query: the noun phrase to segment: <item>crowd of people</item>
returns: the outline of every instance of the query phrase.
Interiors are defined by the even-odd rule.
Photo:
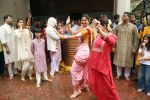
[[[38,20],[37,18],[31,26],[31,15],[29,15],[28,19],[25,23],[23,19],[19,18],[16,23],[15,29],[12,24],[12,16],[8,15],[4,16],[4,24],[0,28],[0,40],[1,44],[0,49],[0,77],[4,72],[4,66],[8,67],[8,72],[10,80],[13,80],[15,74],[18,74],[19,69],[21,72],[21,81],[26,81],[25,77],[27,73],[30,80],[34,79],[32,78],[33,68],[34,68],[37,84],[36,82],[37,87],[40,87],[41,81],[41,75],[42,73],[45,81],[51,82],[55,76],[56,72],[59,72],[59,64],[62,59],[61,55],[61,40],[68,39],[78,39],[79,43],[74,57],[71,70],[71,74],[73,89],[74,91],[70,98],[74,98],[81,94],[81,91],[87,91],[91,90],[98,100],[120,100],[114,81],[113,82],[112,68],[115,64],[117,73],[116,79],[119,80],[124,70],[125,81],[130,81],[130,77],[131,71],[137,73],[137,91],[139,92],[146,91],[147,95],[150,96],[150,44],[150,21],[145,22],[144,20],[140,22],[136,20],[136,18],[134,14],[128,12],[124,12],[120,21],[120,15],[114,15],[114,19],[112,21],[105,15],[100,16],[98,19],[89,17],[90,16],[84,13],[80,20],[76,20],[72,21],[70,16],[68,16],[66,22],[60,21],[54,17],[50,17],[46,22],[46,24],[41,27],[39,18]],[[50,63],[50,72],[47,65]],[[48,79],[48,73],[52,77]]]

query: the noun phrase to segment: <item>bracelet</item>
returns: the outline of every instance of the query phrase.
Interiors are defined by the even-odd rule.
[[[65,38],[62,34],[60,37],[61,40],[64,40]]]

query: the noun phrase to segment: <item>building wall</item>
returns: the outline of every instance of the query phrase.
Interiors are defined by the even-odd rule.
[[[30,3],[32,11],[34,16],[56,16],[60,14],[72,14],[81,13],[98,12],[113,12],[113,4],[114,0],[36,0],[36,4],[35,5],[35,0],[30,0]]]
[[[0,25],[3,24],[3,17],[4,15],[9,14],[12,15],[14,19],[14,24],[16,22],[16,20],[18,17],[23,17],[23,18],[27,17],[28,14],[28,12],[30,8],[30,0],[0,0]],[[124,11],[125,12],[125,11],[130,11],[130,2],[131,2],[131,0],[114,0],[114,9],[112,7],[109,8],[112,9],[112,12],[114,10],[114,14],[119,14],[122,15]],[[37,12],[37,10],[38,10],[38,12],[42,12],[43,11],[45,12],[44,10],[41,11],[38,9],[37,8],[39,8],[37,5],[35,6],[35,4],[34,5],[31,5],[32,8],[32,10],[35,10]],[[49,4],[51,4],[51,3],[49,3],[49,0],[43,0]],[[97,3],[97,0],[92,1],[95,2],[94,4],[96,4]],[[109,6],[102,6],[102,8],[109,7]],[[104,4],[104,2],[103,3],[99,3],[99,4]],[[101,7],[101,6],[98,6],[97,8]],[[37,7],[36,9],[33,9],[33,8]],[[41,16],[45,16],[41,14]],[[113,3],[111,3],[111,6]],[[43,7],[45,8],[45,5]],[[62,9],[63,7],[60,7]],[[92,12],[96,10],[91,11]],[[43,4],[45,4],[44,2]],[[109,1],[109,0],[106,1]],[[64,8],[67,9],[67,8]],[[91,8],[88,8],[91,9]],[[96,8],[94,7],[94,8]],[[109,11],[110,12],[110,10]],[[42,0],[41,0],[42,1]],[[53,0],[54,1],[54,0]],[[111,1],[112,1],[112,0]],[[40,4],[41,4],[41,3]],[[78,4],[78,3],[77,4]],[[87,4],[88,4],[88,3]],[[69,6],[69,5],[68,5]],[[82,6],[81,7],[82,7]],[[41,9],[41,8],[40,8]],[[103,9],[104,10],[104,9]],[[71,10],[72,11],[72,10]],[[49,14],[48,15],[49,15]]]
[[[0,25],[4,24],[3,23],[3,17],[8,14],[12,15],[14,20],[13,23],[15,24],[17,18],[22,17],[22,18],[26,18],[28,15],[28,14],[30,7],[29,0],[0,0]]]

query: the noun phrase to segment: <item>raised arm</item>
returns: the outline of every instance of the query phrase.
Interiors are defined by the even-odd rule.
[[[69,32],[69,33],[74,34],[78,34],[72,30],[71,27],[70,20],[71,22],[70,16],[68,16],[66,21],[66,25],[65,25],[67,29]]]
[[[101,35],[105,41],[111,45],[115,45],[115,44],[117,40],[117,39],[116,35],[115,35],[111,33],[107,33],[103,31],[102,30],[101,26],[99,26],[98,30]]]
[[[88,33],[88,29],[84,29],[80,31],[77,33],[77,34],[69,36],[62,36],[61,34],[61,38],[64,39],[74,39],[79,38],[87,34]]]
[[[31,25],[31,21],[32,15],[29,13],[26,25],[26,28],[30,29]]]

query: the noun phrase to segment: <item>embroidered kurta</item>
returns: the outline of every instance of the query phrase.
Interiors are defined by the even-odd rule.
[[[117,39],[115,35],[111,34],[112,35],[108,35],[105,40],[101,38],[100,34],[96,39],[91,50],[91,51],[88,63],[88,83],[90,88],[94,94],[97,98],[99,100],[120,100],[117,92],[116,89],[113,79],[112,74],[112,70],[110,56],[111,51],[114,46]]]
[[[17,53],[17,61],[25,61],[25,60],[29,61],[33,61],[33,55],[31,51],[31,46],[32,38],[29,31],[30,30],[24,29],[21,31],[20,32],[17,28],[15,31],[16,39],[16,47],[17,51],[16,49]]]
[[[113,63],[118,66],[125,67],[131,67],[133,66],[134,54],[137,50],[138,48],[139,38],[138,31],[135,25],[134,25],[130,23],[126,24],[128,25],[121,24],[117,26],[114,32],[116,35],[118,40],[117,41],[115,50],[114,55],[114,59]]]
[[[32,52],[34,56],[34,67],[36,72],[41,73],[47,71],[46,54],[45,56],[45,40],[43,39],[37,40],[39,39],[34,39],[32,42],[32,47],[31,45]]]
[[[16,61],[16,51],[15,44],[16,46],[15,41],[15,37],[14,28],[11,26],[5,23],[5,24],[0,27],[0,31],[1,43],[3,44],[7,43],[8,46],[10,50],[10,54],[8,54],[6,53],[6,49],[3,47],[4,52],[5,64],[8,64],[13,62]]]

